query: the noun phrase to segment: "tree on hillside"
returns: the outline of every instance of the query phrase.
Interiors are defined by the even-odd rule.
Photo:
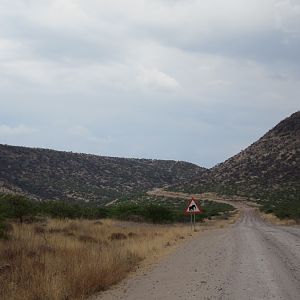
[[[24,217],[34,214],[34,205],[25,197],[21,195],[6,195],[1,199],[2,205],[1,203],[3,213],[6,217],[13,218],[18,218],[21,224],[23,223]]]

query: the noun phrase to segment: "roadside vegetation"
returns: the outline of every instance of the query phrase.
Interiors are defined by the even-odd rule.
[[[158,222],[161,220],[172,222],[189,222],[190,217],[183,214],[184,209],[188,206],[188,200],[180,198],[168,198],[168,197],[148,195],[144,193],[140,193],[132,196],[121,198],[111,210],[116,212],[117,217],[121,216],[126,219],[130,219],[133,214],[140,216],[146,220],[150,220],[153,222]],[[220,203],[207,200],[199,201],[199,205],[203,208],[203,213],[197,216],[197,220],[201,222],[205,219],[211,219],[212,217],[229,215],[235,209],[232,205],[224,203]]]
[[[250,201],[254,201],[262,206],[259,208],[265,213],[269,214],[273,214],[280,219],[291,219],[300,222],[300,186],[295,184],[292,188],[279,189],[275,191],[269,191],[266,189],[258,188],[251,190],[250,186],[247,191],[241,191],[238,187],[233,185],[227,186],[217,186],[209,185],[189,186],[171,187],[167,189],[167,191],[200,194],[210,191],[220,195],[229,196],[227,197],[239,196],[249,200]]]
[[[89,206],[83,203],[79,204],[56,201],[44,202],[34,202],[22,196],[10,195],[0,195],[0,299],[6,300],[41,299],[57,300],[68,299],[84,299],[97,292],[105,289],[124,278],[128,272],[136,268],[139,263],[146,258],[157,254],[191,235],[190,227],[177,222],[188,222],[189,218],[183,216],[183,209],[185,202],[181,199],[170,200],[159,197],[150,197],[144,194],[140,194],[124,199],[112,207],[103,207]],[[205,215],[196,217],[202,222],[204,217],[211,218],[220,214],[220,218],[226,219],[232,207],[222,206],[207,202],[205,206]]]
[[[119,221],[107,220],[73,220],[45,219],[31,224],[15,222],[10,224],[8,239],[0,241],[0,299],[6,300],[43,299],[55,300],[70,299],[83,299],[89,295],[105,289],[125,277],[128,272],[135,268],[140,261],[185,238],[190,234],[190,229],[186,226],[178,226],[156,225],[138,226]]]
[[[190,217],[184,216],[183,212],[187,205],[187,201],[181,198],[173,199],[164,197],[150,196],[144,193],[122,198],[111,206],[97,206],[85,203],[69,203],[62,201],[48,201],[38,202],[29,200],[23,196],[13,195],[0,195],[0,220],[9,219],[18,220],[21,224],[25,221],[48,217],[62,219],[66,218],[73,219],[83,218],[84,219],[100,219],[110,218],[129,221],[160,223],[188,222]],[[204,200],[199,204],[203,207],[204,213],[196,217],[199,221],[219,215],[226,214],[236,209],[228,204]]]
[[[297,197],[290,199],[285,199],[289,196],[284,193],[279,193],[275,195],[275,194],[270,197],[266,197],[262,200],[261,200],[257,202],[261,205],[260,209],[265,213],[269,214],[273,214],[277,217],[282,220],[285,219],[292,219],[296,221],[298,223],[300,223],[300,205],[299,196],[297,199]]]

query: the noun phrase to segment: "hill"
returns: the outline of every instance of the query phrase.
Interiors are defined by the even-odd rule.
[[[299,209],[300,205],[300,110],[289,117],[282,121],[256,142],[238,154],[191,180],[183,184],[175,185],[171,190],[195,192],[194,193],[213,191],[222,194],[239,195],[254,198],[264,203],[268,203],[269,207],[285,205]]]
[[[109,157],[58,151],[43,149],[37,149],[4,145],[0,145],[0,192],[15,192],[20,193],[35,199],[56,199],[72,201],[80,201],[95,202],[104,204],[116,198],[134,193],[148,190],[153,188],[176,183],[193,177],[198,174],[202,173],[205,169],[190,163],[178,161],[164,160],[134,159]]]

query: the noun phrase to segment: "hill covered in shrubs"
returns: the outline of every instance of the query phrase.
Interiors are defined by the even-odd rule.
[[[168,190],[192,193],[214,192],[225,195],[237,195],[252,199],[262,204],[263,209],[268,212],[273,212],[282,217],[300,218],[300,112],[298,111],[278,124],[261,138],[246,149],[222,163],[208,170],[186,162],[163,160],[132,159],[100,156],[49,150],[0,145],[0,192],[6,193],[11,192],[20,194],[36,200],[62,200],[66,202],[84,202],[104,205],[116,200],[158,187],[168,186]]]
[[[281,217],[289,217],[300,218],[300,110],[282,121],[256,142],[243,151],[222,163],[190,180],[183,183],[176,184],[169,190],[182,191],[191,193],[214,192],[227,195],[237,195],[252,198],[261,203],[266,211],[270,212],[274,212]]]
[[[95,202],[105,204],[119,197],[142,191],[146,191],[155,187],[160,187],[165,185],[174,184],[201,174],[205,169],[187,162],[166,160],[134,159],[101,156],[58,151],[43,149],[37,149],[4,145],[0,145],[0,192],[13,192],[25,195],[33,199],[52,200],[77,201]]]

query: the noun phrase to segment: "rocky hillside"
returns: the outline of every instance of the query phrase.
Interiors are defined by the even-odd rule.
[[[209,170],[202,175],[184,184],[178,185],[173,189],[187,191],[200,192],[215,191],[224,194],[233,194],[256,198],[257,199],[266,199],[294,201],[300,202],[300,112],[298,111],[286,119],[281,122],[256,142],[233,157]]]
[[[104,204],[118,197],[166,185],[173,184],[192,178],[197,174],[201,174],[205,169],[199,167],[190,163],[166,160],[130,159],[81,154],[42,149],[37,149],[4,145],[0,145],[0,192],[18,192],[37,199],[51,199],[92,201]]]

